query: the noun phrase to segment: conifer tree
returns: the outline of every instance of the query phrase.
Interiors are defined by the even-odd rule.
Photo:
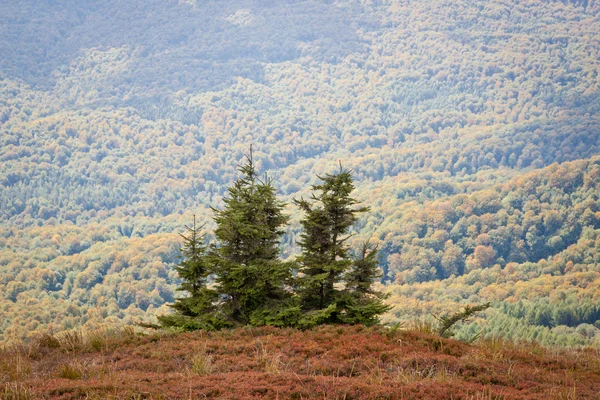
[[[187,235],[181,235],[183,239],[182,254],[182,260],[175,269],[183,282],[177,290],[187,292],[188,296],[176,299],[175,303],[170,305],[175,311],[173,314],[158,317],[160,324],[164,327],[176,327],[188,330],[199,329],[213,330],[223,327],[226,323],[220,315],[214,304],[217,298],[217,293],[207,287],[207,280],[211,272],[206,257],[206,247],[204,243],[204,239],[200,234],[201,227],[196,227],[196,217],[194,217],[192,228],[186,226]]]
[[[183,239],[183,259],[176,269],[183,282],[178,290],[189,292],[189,297],[179,298],[171,307],[176,311],[171,315],[159,317],[162,326],[178,327],[186,329],[217,329],[242,325],[266,325],[308,327],[325,323],[361,323],[369,325],[377,322],[377,317],[389,308],[382,303],[384,296],[375,292],[371,286],[379,276],[377,265],[377,249],[367,244],[363,246],[360,257],[353,259],[346,243],[351,227],[357,219],[357,213],[368,211],[368,207],[354,207],[358,202],[351,196],[354,186],[351,174],[340,166],[340,172],[319,177],[322,182],[314,186],[310,200],[293,200],[306,214],[301,223],[304,229],[299,243],[303,251],[295,264],[281,261],[279,248],[284,226],[288,223],[289,217],[283,213],[285,204],[277,199],[272,179],[267,176],[259,178],[254,167],[251,148],[246,164],[239,167],[241,177],[230,187],[222,210],[214,209],[216,226],[215,233],[216,240],[207,251],[195,222]],[[293,281],[291,270],[299,265],[299,277]],[[214,282],[209,288],[207,284],[210,276]],[[297,290],[293,295],[292,286]]]
[[[386,295],[373,289],[373,283],[382,276],[378,266],[378,247],[367,242],[364,242],[360,250],[359,256],[353,260],[352,266],[345,276],[345,302],[344,306],[345,310],[344,321],[351,324],[363,324],[369,326],[379,322],[378,316],[389,310],[390,306],[383,303]]]
[[[310,201],[303,199],[293,201],[306,214],[301,223],[304,229],[299,242],[302,252],[298,260],[300,264],[300,276],[297,281],[297,291],[300,297],[300,303],[305,315],[302,324],[307,326],[323,323],[335,323],[344,322],[341,313],[343,311],[344,293],[337,287],[352,264],[348,247],[345,243],[348,238],[349,229],[357,219],[357,214],[369,210],[365,207],[353,208],[358,202],[350,196],[355,187],[350,171],[344,170],[340,163],[340,171],[336,174],[328,174],[319,178],[323,183],[312,186],[313,192]]]
[[[242,176],[228,189],[228,196],[224,199],[225,205],[223,210],[214,209],[217,226],[215,233],[217,245],[211,247],[210,260],[216,274],[216,291],[220,294],[221,300],[220,307],[233,325],[257,324],[288,325],[287,314],[291,292],[285,289],[291,279],[291,267],[289,263],[283,263],[279,257],[279,244],[289,217],[283,214],[284,203],[278,200],[271,179],[266,176],[262,180],[258,177],[253,162],[251,149],[246,164],[238,167]]]

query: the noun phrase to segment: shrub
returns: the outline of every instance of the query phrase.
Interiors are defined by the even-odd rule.
[[[81,379],[83,375],[83,374],[80,368],[76,366],[69,364],[64,364],[60,369],[58,376],[61,378],[65,379],[74,380]]]

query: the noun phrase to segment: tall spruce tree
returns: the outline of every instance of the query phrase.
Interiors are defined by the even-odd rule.
[[[311,200],[295,199],[294,203],[305,212],[305,217],[301,222],[303,229],[299,243],[302,252],[298,260],[300,265],[297,283],[297,292],[300,298],[301,309],[306,313],[301,324],[307,326],[323,323],[344,323],[343,315],[346,295],[336,285],[342,281],[345,274],[353,265],[346,242],[350,228],[357,219],[357,214],[368,211],[367,207],[353,208],[359,202],[350,196],[355,187],[350,171],[343,169],[340,163],[340,171],[336,174],[328,174],[319,178],[323,183],[312,186],[313,192]]]
[[[187,235],[181,235],[183,240],[181,261],[175,269],[182,281],[177,290],[187,292],[187,296],[176,299],[175,303],[169,306],[174,309],[174,313],[158,317],[159,323],[164,327],[178,327],[186,330],[203,329],[207,330],[218,329],[227,325],[226,321],[220,315],[215,305],[217,293],[207,287],[207,281],[211,272],[206,255],[206,247],[204,243],[204,239],[200,234],[201,227],[196,226],[196,216],[191,227],[186,227]]]
[[[353,260],[351,268],[346,274],[344,279],[345,285],[344,307],[345,311],[343,318],[345,322],[352,324],[363,324],[369,326],[379,322],[378,316],[388,311],[391,307],[382,301],[388,297],[384,294],[373,289],[373,283],[380,278],[382,275],[378,267],[378,250],[377,246],[365,241],[359,251],[359,255]]]
[[[220,296],[220,307],[233,325],[286,325],[293,323],[287,320],[297,313],[289,303],[292,291],[286,290],[291,280],[291,265],[280,260],[280,241],[284,232],[282,228],[287,224],[289,217],[283,214],[285,204],[276,198],[276,192],[271,179],[266,176],[262,179],[257,175],[253,161],[251,148],[246,164],[239,167],[241,176],[228,190],[228,196],[224,199],[225,207],[221,210],[214,209],[216,226],[215,234],[217,243],[211,247],[209,258],[216,274],[216,290]]]

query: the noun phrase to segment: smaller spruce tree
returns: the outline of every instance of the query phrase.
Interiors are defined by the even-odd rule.
[[[175,269],[182,281],[177,290],[187,292],[187,296],[176,299],[175,303],[170,305],[175,311],[171,314],[158,317],[159,323],[164,327],[176,327],[187,330],[203,329],[208,330],[218,329],[226,325],[225,321],[220,317],[216,307],[217,293],[207,287],[208,278],[211,272],[206,256],[206,247],[204,243],[204,238],[200,234],[201,227],[196,226],[196,216],[191,227],[186,227],[187,235],[181,235],[183,240],[181,261]]]
[[[377,246],[365,241],[360,249],[359,256],[353,260],[352,266],[344,278],[345,284],[345,302],[343,306],[345,310],[343,318],[346,323],[353,324],[363,324],[368,326],[376,324],[379,322],[378,316],[388,311],[391,307],[383,302],[388,296],[380,292],[373,289],[373,283],[382,276],[379,267]]]
[[[357,214],[368,210],[367,207],[352,208],[359,202],[350,196],[354,188],[353,179],[350,171],[343,169],[340,163],[340,171],[335,174],[328,174],[319,178],[323,183],[312,186],[313,192],[310,201],[303,199],[295,199],[294,203],[305,212],[305,217],[301,222],[304,231],[299,242],[302,252],[298,260],[300,265],[297,283],[297,290],[304,315],[300,325],[309,326],[324,323],[341,323],[345,321],[341,316],[345,294],[338,286],[351,266],[352,262],[346,242],[350,236],[348,231],[357,219]]]

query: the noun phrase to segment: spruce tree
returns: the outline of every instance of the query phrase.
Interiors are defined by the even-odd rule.
[[[360,249],[359,256],[353,260],[351,268],[346,274],[345,279],[345,297],[344,306],[345,312],[343,318],[346,323],[355,324],[373,325],[379,322],[378,316],[389,310],[391,307],[383,303],[386,295],[373,289],[373,283],[381,277],[381,273],[378,267],[378,247],[365,241]]]
[[[322,183],[312,186],[313,193],[310,199],[293,200],[306,214],[301,223],[304,229],[299,243],[303,251],[296,263],[283,263],[280,258],[280,241],[289,218],[283,211],[285,204],[277,199],[272,179],[266,176],[262,179],[257,175],[253,162],[252,148],[245,164],[239,167],[241,176],[228,190],[223,210],[213,209],[217,226],[214,233],[216,240],[207,251],[195,222],[183,238],[183,259],[176,269],[182,280],[179,290],[188,292],[189,296],[180,298],[171,307],[176,311],[171,315],[159,317],[162,326],[209,330],[244,325],[266,325],[308,327],[325,323],[361,323],[369,325],[377,322],[377,317],[389,308],[382,303],[384,296],[375,292],[371,286],[379,276],[377,265],[377,249],[367,244],[363,246],[359,257],[353,259],[346,243],[351,227],[357,219],[357,213],[368,211],[368,207],[356,207],[358,202],[351,196],[354,186],[351,174],[340,166],[340,172],[319,177]],[[292,280],[292,266],[299,269],[298,279]],[[209,278],[215,282],[208,287]]]
[[[157,317],[162,327],[178,327],[186,330],[203,329],[209,330],[218,329],[227,324],[219,314],[215,304],[217,293],[207,287],[207,281],[211,272],[206,255],[206,247],[204,243],[204,239],[200,234],[201,227],[196,226],[196,216],[191,227],[186,227],[187,235],[181,235],[183,242],[181,250],[182,259],[175,269],[182,281],[177,290],[187,292],[187,296],[176,299],[175,303],[169,306],[174,309],[175,313]]]
[[[357,219],[357,214],[368,210],[367,207],[352,208],[359,202],[350,196],[355,187],[350,171],[344,170],[340,163],[340,171],[336,174],[329,174],[318,178],[323,182],[312,186],[313,192],[310,201],[303,199],[293,201],[305,213],[305,217],[301,222],[303,229],[299,243],[302,252],[298,260],[300,264],[297,292],[300,298],[300,303],[305,316],[301,324],[307,326],[323,323],[344,323],[342,315],[345,295],[337,286],[352,265],[348,247],[345,243],[349,237],[348,231]]]
[[[212,246],[209,258],[216,274],[216,290],[220,296],[220,307],[232,325],[267,325],[290,325],[288,313],[296,314],[289,303],[291,294],[286,288],[291,279],[291,267],[289,263],[283,263],[279,257],[279,244],[289,217],[283,214],[285,204],[277,199],[272,180],[266,176],[261,180],[257,174],[253,162],[251,149],[245,165],[239,167],[241,176],[228,190],[228,196],[224,199],[225,207],[221,210],[214,209],[217,227],[215,233],[217,244]]]

